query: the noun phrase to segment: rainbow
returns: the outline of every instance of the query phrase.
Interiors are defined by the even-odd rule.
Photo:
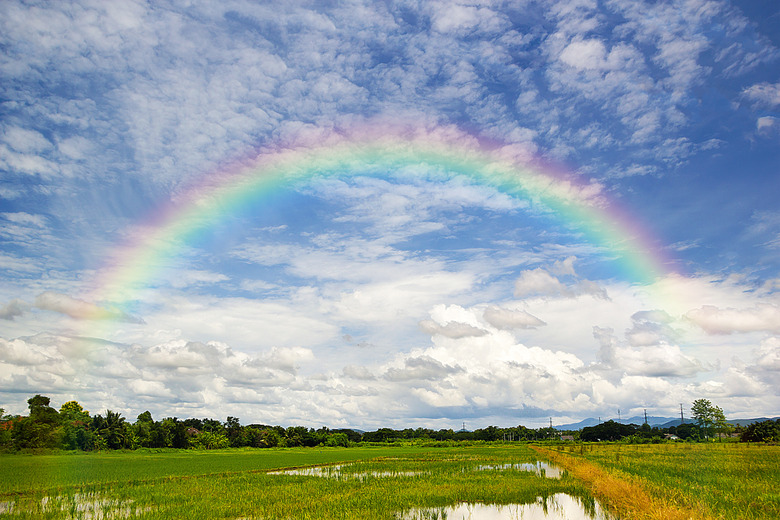
[[[384,125],[361,125],[349,130],[319,130],[314,137],[264,148],[227,167],[203,176],[199,182],[177,195],[171,203],[161,208],[137,229],[100,272],[90,299],[105,305],[122,306],[131,301],[163,265],[203,233],[217,225],[240,208],[260,204],[279,189],[321,177],[352,175],[386,176],[399,172],[412,175],[414,171],[439,172],[446,177],[463,176],[479,184],[490,186],[515,198],[526,200],[554,214],[586,235],[587,239],[605,248],[616,256],[626,278],[637,284],[649,284],[670,271],[669,261],[658,252],[657,242],[637,220],[606,197],[600,185],[553,168],[537,159],[530,159],[523,148],[483,140],[451,127],[421,128]]]

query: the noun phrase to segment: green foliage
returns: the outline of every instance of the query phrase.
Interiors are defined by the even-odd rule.
[[[744,442],[780,442],[780,419],[768,420],[754,423],[748,426],[742,434],[740,439]]]
[[[219,433],[205,432],[201,432],[190,439],[190,446],[199,449],[222,449],[230,447],[230,440],[224,435]]]
[[[581,441],[615,441],[632,435],[636,433],[639,428],[635,425],[618,423],[614,421],[610,420],[595,426],[583,428],[580,434]]]
[[[722,409],[714,405],[708,399],[699,399],[694,401],[691,408],[692,414],[697,423],[705,434],[710,438],[716,430],[720,434],[727,433],[730,429]]]

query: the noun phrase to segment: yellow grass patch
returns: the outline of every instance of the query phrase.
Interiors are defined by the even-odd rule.
[[[609,471],[585,460],[537,446],[529,446],[555,464],[563,468],[575,478],[585,483],[590,487],[595,498],[611,511],[621,518],[636,520],[709,520],[713,518],[702,511],[694,510],[673,504],[667,499],[651,495],[646,486],[639,478],[614,470]]]

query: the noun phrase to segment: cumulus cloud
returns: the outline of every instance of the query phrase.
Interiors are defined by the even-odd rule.
[[[632,328],[626,331],[626,338],[630,345],[637,347],[656,345],[660,343],[671,343],[678,335],[670,325],[675,319],[663,310],[654,310],[652,311],[640,311],[633,314],[631,318],[633,324]]]
[[[622,371],[628,374],[651,377],[689,377],[708,369],[701,362],[683,353],[679,346],[662,343],[651,345],[644,345],[640,348],[621,345],[612,329],[593,326],[593,336],[601,346],[600,355],[605,364],[611,368]]]
[[[742,333],[763,331],[776,333],[780,332],[780,307],[774,304],[762,303],[750,308],[740,309],[730,308],[722,309],[716,306],[706,305],[689,311],[685,314],[686,318],[700,327],[709,334],[725,334]]]
[[[755,352],[755,368],[762,371],[773,372],[780,372],[780,338],[776,337],[771,337],[762,341],[760,345]]]
[[[392,367],[388,368],[384,375],[385,379],[396,382],[400,381],[433,380],[441,380],[455,373],[464,371],[461,367],[447,365],[436,359],[426,355],[416,357],[409,357],[404,360],[403,366],[399,367]]]
[[[79,320],[113,320],[140,324],[144,323],[143,319],[123,312],[109,309],[60,293],[52,291],[47,291],[38,295],[35,300],[35,306],[40,309],[60,313]]]

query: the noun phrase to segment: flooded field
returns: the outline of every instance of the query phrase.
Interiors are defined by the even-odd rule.
[[[446,519],[610,520],[606,510],[623,518],[705,520],[727,518],[780,519],[777,498],[780,447],[724,445],[679,445],[643,446],[607,445],[559,446],[560,452],[533,445],[490,445],[362,447],[358,448],[194,451],[25,455],[0,455],[0,518],[62,520],[211,518],[264,520],[268,519],[337,518],[344,520],[385,519]],[[658,494],[650,497],[635,483],[651,483]]]
[[[150,507],[137,507],[133,500],[122,500],[92,492],[90,493],[77,493],[73,495],[44,496],[37,504],[19,507],[15,502],[9,501],[0,503],[0,515],[11,516],[22,515],[26,517],[33,517],[42,516],[66,520],[115,520],[131,518],[150,511]]]

